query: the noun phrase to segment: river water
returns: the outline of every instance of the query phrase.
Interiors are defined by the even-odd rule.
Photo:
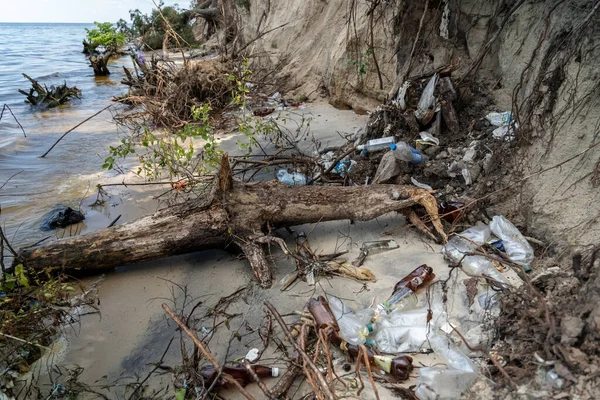
[[[115,177],[115,173],[101,170],[102,160],[106,157],[109,144],[118,140],[120,134],[112,123],[110,112],[105,112],[73,131],[45,158],[39,158],[63,133],[109,104],[112,96],[125,92],[125,87],[119,83],[123,75],[121,65],[129,63],[128,56],[112,61],[110,67],[112,74],[107,77],[95,77],[82,51],[81,43],[92,24],[64,24],[0,23],[0,109],[5,103],[10,107],[27,134],[26,139],[7,109],[0,122],[0,185],[9,180],[0,191],[0,204],[2,208],[2,223],[15,247],[38,241],[48,234],[39,230],[40,219],[56,204],[65,204],[78,209],[92,193],[96,184]],[[56,108],[45,110],[30,106],[24,102],[25,96],[19,93],[18,89],[29,90],[29,81],[23,77],[23,72],[49,87],[66,82],[69,86],[77,86],[82,92],[81,98]],[[77,233],[100,227],[111,217],[106,210],[85,209],[86,223],[76,227]],[[71,233],[62,231],[55,234],[61,236]]]

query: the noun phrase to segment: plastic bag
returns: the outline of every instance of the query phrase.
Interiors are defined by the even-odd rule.
[[[369,333],[367,325],[373,314],[365,309],[356,315],[351,309],[344,305],[342,301],[335,297],[332,296],[328,298],[329,305],[337,321],[340,328],[340,333],[343,339],[348,343],[356,345],[365,343]]]
[[[531,263],[534,258],[534,252],[532,247],[515,226],[503,216],[494,216],[490,226],[491,231],[499,238],[502,239],[506,253],[510,260],[518,264],[523,265]]]
[[[435,100],[434,93],[437,81],[438,76],[436,72],[430,80],[426,86],[420,98],[417,108],[415,112],[415,116],[420,120],[426,116],[429,110],[433,108],[435,104]]]

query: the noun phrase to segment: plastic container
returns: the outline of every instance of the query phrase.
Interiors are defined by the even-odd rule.
[[[534,252],[532,247],[519,231],[512,223],[502,216],[494,216],[490,226],[491,231],[499,238],[502,240],[505,251],[510,260],[518,264],[523,265],[531,263],[534,258]]]
[[[283,169],[278,171],[277,178],[280,182],[290,185],[295,185],[299,186],[306,185],[308,181],[306,175],[297,172],[291,173]]]
[[[373,152],[388,149],[395,143],[395,137],[383,137],[385,138],[374,139],[367,141],[366,144],[357,146],[357,150],[365,150],[368,152]]]
[[[425,161],[426,157],[422,155],[419,151],[413,148],[404,142],[399,142],[396,144],[392,144],[390,147],[392,150],[395,157],[399,160],[412,163],[414,164],[418,164]]]

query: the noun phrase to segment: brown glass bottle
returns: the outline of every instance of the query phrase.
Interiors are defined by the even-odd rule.
[[[335,331],[339,331],[339,327],[336,319],[333,314],[331,310],[328,302],[323,296],[319,296],[317,299],[311,298],[308,302],[307,307],[314,318],[318,329],[325,329],[328,327],[332,327]]]
[[[443,220],[451,223],[455,222],[462,217],[464,206],[465,208],[465,203],[461,202],[441,202],[438,207],[438,212]]]
[[[250,383],[254,382],[254,379],[250,373],[245,367],[237,366],[227,366],[223,368],[223,373],[231,376],[239,382],[243,387]],[[204,385],[208,388],[212,384],[219,374],[213,365],[203,367],[200,371],[200,373],[204,380]],[[259,378],[278,376],[279,371],[278,368],[273,368],[260,365],[253,365],[252,368]],[[217,386],[222,386],[225,382],[221,379],[217,384]]]

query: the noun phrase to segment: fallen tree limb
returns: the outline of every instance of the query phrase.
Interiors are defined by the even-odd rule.
[[[266,237],[272,229],[322,221],[345,220],[367,221],[393,211],[402,211],[417,203],[424,204],[435,200],[428,191],[409,186],[377,185],[354,187],[310,186],[288,186],[276,181],[247,184],[232,181],[228,162],[225,158],[210,197],[201,206],[195,201],[128,223],[80,236],[61,239],[32,248],[21,249],[14,263],[22,263],[35,270],[52,269],[72,274],[83,273],[99,273],[119,266],[176,255],[215,248],[223,248],[234,243],[246,254],[255,275],[263,287],[269,287],[273,281],[264,245],[273,237]],[[433,210],[432,220],[438,220],[437,211]],[[444,239],[445,234],[437,229]]]

